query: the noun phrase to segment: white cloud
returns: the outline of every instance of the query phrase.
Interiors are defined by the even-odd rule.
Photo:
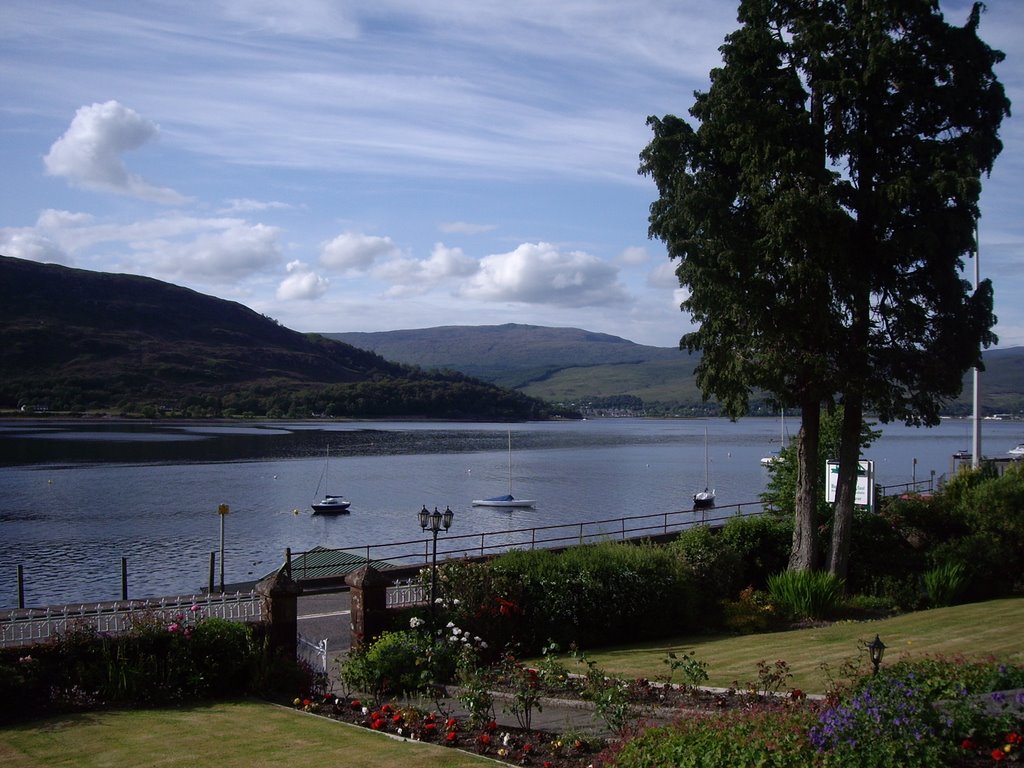
[[[373,277],[391,284],[385,295],[392,297],[424,293],[447,279],[474,275],[479,269],[478,262],[471,257],[466,256],[460,248],[450,248],[441,243],[436,243],[433,247],[430,257],[424,260],[405,258],[392,259],[383,263],[373,271]]]
[[[51,147],[43,160],[48,174],[67,178],[71,183],[90,189],[113,192],[165,204],[180,204],[188,200],[172,189],[153,186],[138,176],[128,172],[121,159],[121,154],[139,148],[158,137],[158,129],[156,125],[115,101],[80,107],[67,130]]]
[[[52,209],[46,209],[40,213],[36,224],[38,228],[49,230],[61,230],[70,227],[77,227],[90,224],[93,220],[93,216],[87,213]]]
[[[370,235],[348,231],[321,245],[320,261],[322,265],[336,269],[351,270],[367,270],[380,258],[399,254],[398,248],[390,238]]]
[[[220,283],[233,282],[277,265],[281,257],[277,239],[278,229],[260,224],[251,225],[236,223],[218,231],[202,233],[190,241],[180,242],[162,240],[132,244],[137,249],[132,257],[138,261],[138,268],[143,272],[162,276]]]
[[[29,228],[0,228],[0,254],[5,256],[29,260],[37,262],[70,265],[72,261],[71,257],[55,242],[44,234]]]
[[[646,248],[637,246],[632,246],[624,249],[618,259],[624,264],[633,266],[646,264],[650,258]]]
[[[329,280],[317,274],[305,263],[295,260],[287,264],[288,276],[281,282],[276,292],[276,298],[283,301],[306,300],[317,299],[325,294],[329,286]]]
[[[607,304],[621,304],[630,302],[628,295],[617,279],[617,269],[596,257],[581,251],[562,252],[552,244],[542,242],[534,244],[522,244],[512,252],[487,256],[480,261],[480,271],[461,288],[460,295],[473,299],[488,301],[505,301],[573,307]]]
[[[293,207],[290,204],[276,201],[262,201],[246,198],[232,198],[225,201],[229,204],[220,210],[221,213],[227,214],[269,210],[274,210],[289,209]]]
[[[465,222],[451,222],[449,223],[443,223],[439,225],[439,230],[447,234],[465,234],[469,235],[482,234],[496,230],[496,225],[488,224],[476,224]]]
[[[656,288],[675,289],[679,288],[679,281],[675,271],[677,263],[667,258],[648,272],[646,282],[649,287]]]

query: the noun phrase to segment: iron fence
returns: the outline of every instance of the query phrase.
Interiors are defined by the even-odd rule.
[[[667,512],[481,533],[446,535],[438,539],[438,559],[457,559],[485,557],[516,549],[558,549],[570,546],[611,540],[622,541],[668,535],[700,525],[720,526],[733,517],[742,517],[762,514],[765,506],[759,501],[706,509]],[[307,552],[291,552],[292,576],[299,581],[323,575],[318,568],[304,566],[305,562],[316,563],[328,558],[328,551],[360,556],[359,561],[385,564],[395,567],[412,567],[429,564],[431,559],[431,538],[416,539],[337,550],[318,549]]]

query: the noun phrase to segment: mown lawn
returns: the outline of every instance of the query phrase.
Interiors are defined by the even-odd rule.
[[[691,636],[633,646],[601,649],[585,654],[608,674],[626,679],[645,678],[655,681],[668,675],[669,669],[665,662],[669,652],[687,653],[708,664],[709,685],[723,687],[757,681],[759,659],[773,665],[777,659],[785,661],[793,675],[786,687],[800,688],[806,692],[825,692],[828,680],[821,664],[827,664],[835,676],[846,660],[859,660],[865,672],[870,667],[864,645],[878,634],[887,647],[883,663],[931,655],[985,657],[994,657],[1003,662],[1024,664],[1024,598],[1013,598],[910,613],[877,621],[835,623],[825,627],[743,636]]]
[[[460,751],[422,743],[400,741],[360,728],[261,702],[235,702],[168,710],[95,712],[0,728],[0,764],[6,768],[59,768],[124,768],[128,766],[163,768],[194,768],[201,765],[222,768],[281,768],[285,766],[359,766],[365,768],[478,768],[495,763]]]

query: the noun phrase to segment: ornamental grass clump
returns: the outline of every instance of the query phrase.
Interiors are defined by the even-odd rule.
[[[944,607],[954,605],[960,598],[964,592],[967,585],[967,572],[963,564],[956,562],[946,562],[924,573],[923,578],[924,585],[930,604],[934,607]]]
[[[827,572],[797,571],[784,571],[768,578],[768,592],[772,602],[780,611],[791,619],[802,620],[813,620],[824,619],[834,615],[843,602],[844,596],[844,585],[842,580]]]

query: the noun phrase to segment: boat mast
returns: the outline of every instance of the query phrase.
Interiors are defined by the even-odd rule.
[[[508,433],[508,495],[512,496],[512,463],[511,440],[511,431],[509,428]]]

